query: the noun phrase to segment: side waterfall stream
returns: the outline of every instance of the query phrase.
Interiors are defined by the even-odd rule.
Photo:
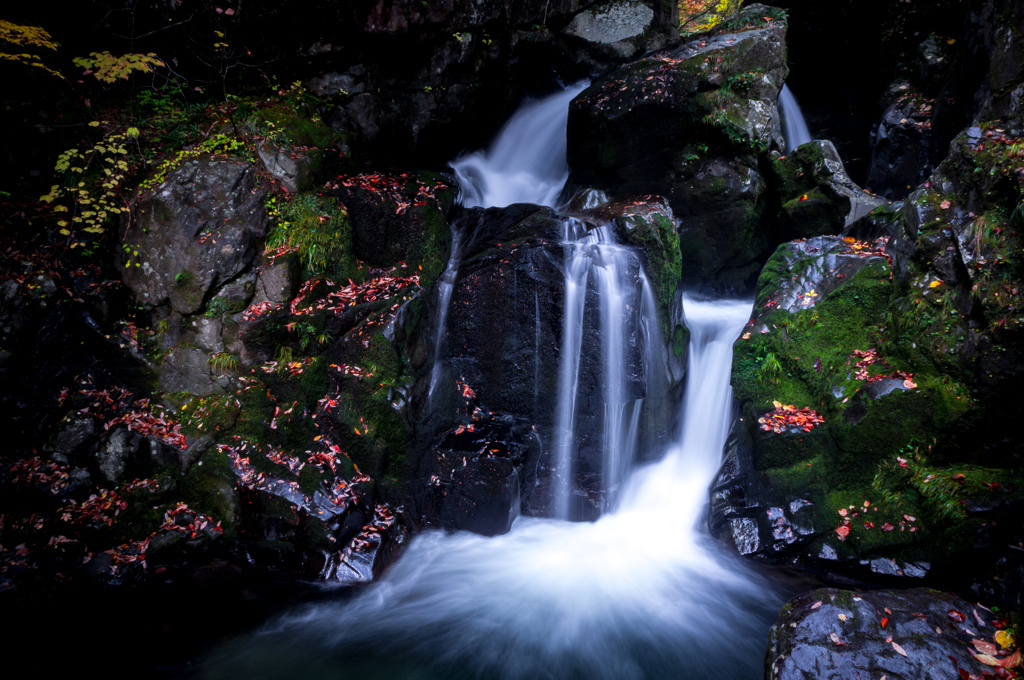
[[[779,98],[779,104],[783,125],[783,131],[786,147],[786,153],[789,153],[802,144],[811,141],[811,136],[799,105],[788,85],[783,85]]]
[[[613,483],[621,483],[616,503],[594,523],[519,517],[508,534],[496,536],[430,531],[418,535],[384,577],[346,600],[304,606],[216,650],[200,667],[201,678],[511,679],[761,678],[768,631],[784,599],[769,583],[706,536],[701,527],[709,486],[719,466],[732,415],[731,364],[733,343],[749,318],[751,303],[683,297],[683,313],[691,334],[685,395],[677,438],[660,461],[628,472],[636,436],[628,433],[638,404],[628,405],[617,386],[615,349],[622,341],[622,263],[628,249],[615,245],[610,233],[566,233],[566,284],[585,282],[592,266],[602,298],[598,312],[606,322],[606,413],[605,436],[624,450],[608,452]],[[652,330],[653,300],[641,268],[639,277],[641,308],[627,333],[643,336],[650,347],[662,343]],[[567,293],[563,347],[572,347],[574,320],[584,314],[582,297]],[[572,402],[572,373],[580,358],[567,351],[563,360],[561,393]],[[560,191],[544,184],[532,200],[551,203]],[[565,115],[546,122],[560,133],[564,152]],[[478,190],[480,205],[501,200]],[[570,426],[567,441],[552,444],[556,448],[573,446]],[[560,92],[560,106],[567,107],[571,98]],[[480,177],[500,175],[486,166]],[[565,416],[572,422],[572,404],[565,407]]]

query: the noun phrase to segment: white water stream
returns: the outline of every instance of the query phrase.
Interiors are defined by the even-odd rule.
[[[719,465],[731,413],[730,369],[733,343],[750,315],[749,302],[703,302],[687,297],[683,306],[691,333],[689,369],[680,438],[661,461],[637,470],[627,482],[619,508],[590,524],[521,517],[508,534],[489,538],[466,533],[426,532],[415,539],[401,559],[379,581],[346,602],[312,605],[283,617],[223,649],[204,665],[204,678],[372,678],[415,679],[488,678],[518,680],[550,679],[761,678],[767,629],[782,601],[738,561],[719,551],[702,533],[699,525],[709,485]]]
[[[467,207],[502,207],[515,203],[530,203],[554,207],[569,174],[569,167],[566,161],[566,127],[570,101],[589,84],[581,82],[546,97],[524,103],[502,128],[490,148],[463,155],[451,163],[459,182],[463,204]]]
[[[612,228],[606,226],[587,230],[578,220],[568,219],[562,245],[566,250],[565,277],[565,302],[563,318],[555,449],[556,476],[553,488],[555,500],[553,516],[560,519],[571,519],[570,497],[578,439],[576,429],[581,350],[589,277],[593,276],[601,343],[602,469],[603,491],[607,506],[635,459],[642,400],[628,400],[624,356],[630,336],[640,331],[642,361],[647,385],[654,383],[658,370],[665,371],[660,358],[662,343],[652,291],[642,269],[638,270],[634,250],[617,244]],[[640,301],[639,309],[630,309],[629,300]],[[638,271],[639,277],[630,276]]]
[[[779,98],[779,104],[783,125],[783,133],[786,145],[786,153],[790,153],[798,146],[812,140],[805,120],[796,99],[787,85],[783,85]]]

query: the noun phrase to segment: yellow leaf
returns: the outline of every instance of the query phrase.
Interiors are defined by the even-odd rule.
[[[941,285],[942,281],[938,280],[934,280],[936,281],[932,281],[929,285],[929,288],[935,288]]]
[[[1001,630],[996,632],[994,637],[996,642],[1003,648],[1010,648],[1016,645],[1015,637],[1012,632],[1007,630]]]
[[[97,127],[101,124],[97,121],[92,121],[88,123],[88,126],[93,127]]]
[[[773,401],[773,404],[776,409],[781,408],[782,406],[782,404],[778,401]]]

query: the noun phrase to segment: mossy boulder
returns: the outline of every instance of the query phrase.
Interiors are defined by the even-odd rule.
[[[767,150],[778,138],[777,96],[787,71],[784,61],[785,14],[756,4],[741,11],[738,19],[758,18],[755,27],[724,25],[671,51],[657,54],[622,67],[589,86],[571,103],[568,126],[568,158],[575,181],[619,193],[652,193],[671,197],[673,210],[680,210],[670,191],[674,169],[698,153],[701,143],[714,152],[755,153]]]
[[[862,191],[848,176],[838,153],[832,143],[826,140],[814,140],[800,146],[784,157],[774,153],[771,160],[778,199],[781,204],[782,229],[786,238],[806,238],[823,235],[836,235],[887,201]]]
[[[752,322],[735,347],[733,385],[742,408],[731,441],[731,463],[724,467],[712,488],[713,509],[711,525],[715,533],[730,535],[740,551],[772,557],[800,556],[804,559],[838,560],[847,570],[879,559],[918,564],[946,563],[969,548],[980,519],[963,512],[946,518],[941,498],[919,484],[928,474],[939,475],[940,459],[926,444],[971,424],[978,408],[957,384],[928,362],[915,361],[891,341],[891,306],[902,298],[894,292],[885,238],[873,243],[831,237],[818,237],[781,245],[761,274]],[[824,420],[808,425],[794,418],[781,422],[786,406],[810,409]],[[981,484],[965,497],[999,497]],[[909,465],[921,473],[906,479],[895,473]],[[903,569],[907,576],[924,576],[925,568]],[[1013,471],[1001,472],[1002,483],[1013,483]]]
[[[766,184],[758,157],[781,145],[777,104],[779,92],[788,70],[784,62],[786,19],[783,12],[754,4],[729,21],[675,49],[649,56],[624,66],[592,84],[571,102],[568,124],[568,155],[572,181],[620,195],[649,194],[664,196],[678,219],[684,272],[699,282],[714,279],[742,287],[750,283],[759,262],[769,255],[772,244],[764,224]]]

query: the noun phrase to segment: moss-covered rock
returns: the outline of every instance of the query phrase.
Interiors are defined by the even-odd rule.
[[[757,5],[745,9],[737,19],[758,18],[759,28],[733,28],[723,25],[669,53],[661,53],[625,66],[593,84],[571,103],[568,127],[568,158],[575,180],[618,193],[652,193],[672,197],[668,187],[674,167],[698,152],[701,143],[714,152],[751,153],[767,150],[778,136],[777,94],[787,71],[784,61],[785,17],[777,12],[765,19],[767,8]]]
[[[453,206],[457,192],[446,179],[436,173],[421,171],[417,173],[378,173],[340,177],[328,184],[332,191],[347,208],[352,227],[354,254],[360,259],[376,267],[392,267],[403,263],[420,275],[423,287],[428,290],[445,267],[450,249],[451,234],[446,218]]]
[[[815,140],[802,145],[784,157],[773,153],[771,164],[781,209],[782,228],[786,238],[804,238],[823,235],[835,235],[886,202],[865,192],[853,183],[846,173],[841,159],[832,143],[826,140]]]
[[[872,243],[832,237],[820,237],[780,245],[761,274],[752,322],[735,347],[733,385],[742,407],[730,440],[730,455],[712,489],[712,530],[730,535],[740,551],[774,557],[798,555],[856,569],[875,560],[946,566],[971,547],[982,520],[975,513],[959,510],[961,501],[972,503],[1002,502],[1000,489],[1015,488],[1017,478],[1012,457],[1005,469],[982,473],[980,467],[961,474],[946,467],[955,460],[968,460],[979,454],[926,445],[935,440],[953,442],[962,431],[975,431],[983,406],[935,362],[906,351],[893,326],[894,314],[907,300],[922,294],[890,280],[893,272],[884,237]],[[814,410],[824,421],[807,425],[793,418],[780,426],[786,409],[779,404]],[[957,474],[967,483],[961,490],[929,480]],[[925,567],[903,568],[908,576],[924,576]]]

